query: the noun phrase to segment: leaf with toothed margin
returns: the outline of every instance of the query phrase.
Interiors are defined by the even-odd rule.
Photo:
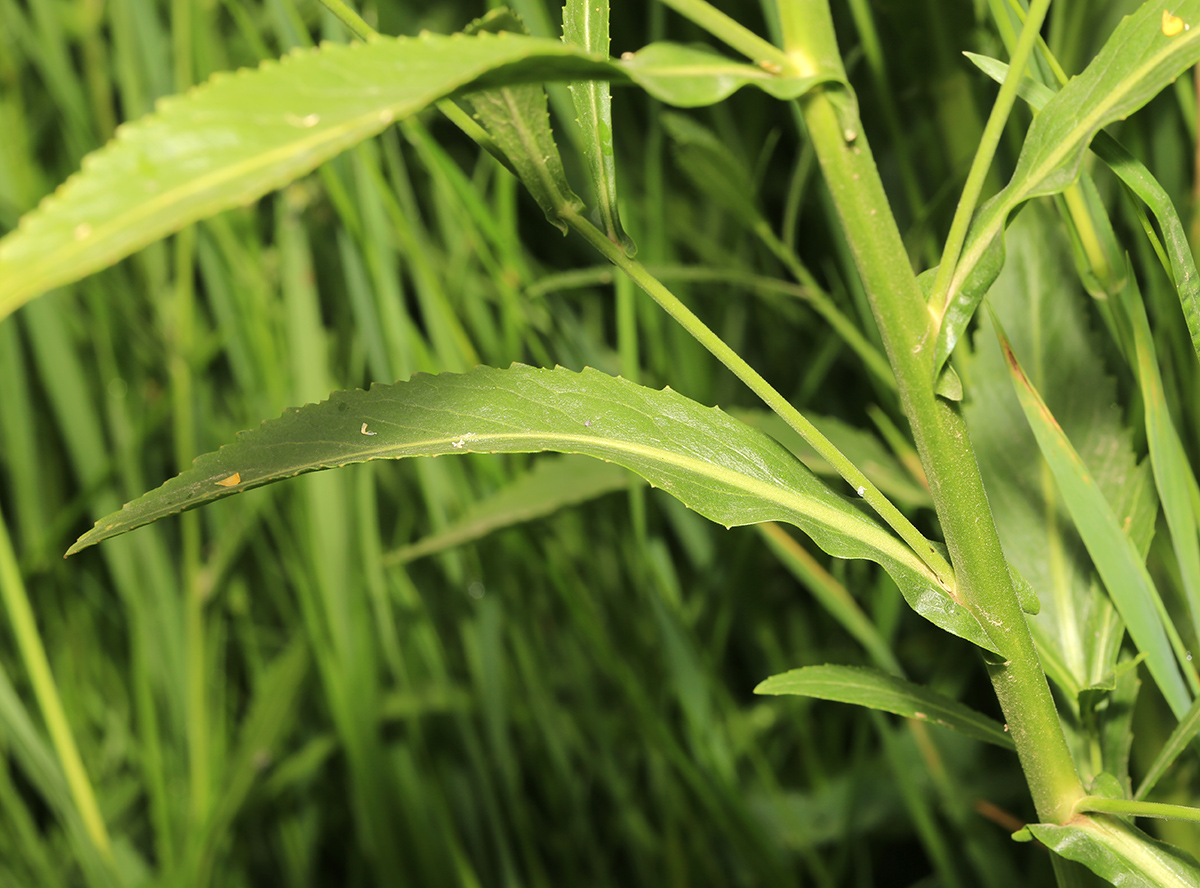
[[[582,373],[514,365],[507,370],[480,367],[464,374],[418,375],[407,382],[337,393],[325,402],[287,411],[215,452],[199,457],[190,469],[99,522],[72,546],[68,554],[155,520],[251,488],[312,471],[371,460],[470,453],[554,451],[585,454],[627,467],[711,520],[729,527],[771,521],[790,522],[832,556],[875,560],[889,572],[916,611],[944,629],[990,649],[991,645],[978,621],[943,589],[912,550],[867,512],[859,499],[834,492],[779,443],[715,408],[707,408],[669,389],[657,391],[586,368]]]
[[[250,202],[306,174],[344,150],[446,97],[510,84],[592,79],[638,84],[663,102],[691,106],[716,102],[743,86],[755,86],[785,100],[801,95],[817,82],[815,78],[786,78],[714,55],[653,45],[627,61],[612,60],[558,41],[517,35],[481,33],[473,36],[380,37],[369,42],[297,51],[253,70],[215,74],[206,84],[159,102],[155,113],[120,127],[110,144],[84,158],[83,169],[59,187],[0,241],[0,319],[46,290],[78,280],[195,221]]]

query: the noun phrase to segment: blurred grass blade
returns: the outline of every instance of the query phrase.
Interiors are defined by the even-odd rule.
[[[597,212],[602,230],[630,256],[636,254],[636,246],[622,227],[618,212],[610,84],[605,80],[572,81],[569,85],[582,135],[583,148],[597,201]],[[577,46],[591,54],[606,57],[609,53],[609,0],[568,0],[563,9],[563,38],[566,43]]]
[[[772,522],[757,525],[761,535],[784,566],[803,584],[833,618],[837,620],[848,633],[858,641],[880,669],[898,676],[903,674],[902,668],[879,630],[843,585],[834,578],[815,558],[782,527]]]
[[[1170,197],[1165,189],[1143,164],[1109,134],[1103,131],[1096,133],[1091,145],[1092,152],[1103,161],[1132,192],[1145,203],[1159,224],[1171,274],[1181,302],[1193,344],[1200,342],[1200,330],[1195,321],[1200,318],[1200,276],[1186,231]],[[1019,93],[1034,109],[1040,111],[1056,94],[1048,87],[1025,76],[1021,81]],[[965,53],[969,60],[993,80],[1001,80],[1008,68],[1004,62],[971,53]]]
[[[565,507],[578,504],[617,490],[626,490],[635,478],[619,465],[577,456],[541,456],[529,471],[523,473],[489,496],[473,502],[459,519],[441,531],[383,556],[384,564],[404,563],[478,539],[498,530],[547,516]]]
[[[50,664],[9,536],[4,516],[0,512],[0,593],[23,661],[75,806],[91,840],[102,857],[111,861],[112,853],[109,834],[90,779],[79,752]]]
[[[755,688],[755,694],[796,695],[849,703],[924,721],[950,728],[970,737],[1009,749],[1015,748],[1011,738],[1000,724],[940,693],[878,670],[862,667],[826,665],[798,668],[766,679]]]
[[[912,607],[940,627],[991,650],[991,644],[975,617],[951,597],[912,550],[866,512],[856,499],[837,494],[780,445],[717,409],[706,408],[668,389],[656,391],[588,369],[580,373],[515,365],[506,370],[482,367],[464,374],[418,375],[408,382],[375,386],[369,391],[338,392],[322,403],[288,411],[278,419],[239,436],[236,442],[196,460],[192,468],[102,520],[71,547],[68,554],[162,517],[245,490],[307,472],[375,459],[482,452],[572,451],[608,460],[633,470],[711,520],[729,527],[779,519],[797,525],[830,555],[875,560],[890,572]]]
[[[1055,479],[1074,522],[1110,595],[1140,652],[1146,654],[1146,664],[1173,712],[1180,718],[1189,709],[1191,698],[1172,654],[1172,647],[1164,627],[1162,603],[1141,557],[1087,468],[1021,368],[997,319],[992,318],[1022,409]]]
[[[1200,868],[1185,852],[1153,839],[1137,828],[1114,817],[1079,817],[1071,825],[1031,824],[1027,827],[1030,833],[1057,854],[1082,864],[1099,876],[1123,888],[1193,888],[1200,883]]]
[[[1169,413],[1151,330],[1136,280],[1130,268],[1122,302],[1132,326],[1139,380],[1144,404],[1147,441],[1159,495],[1170,532],[1195,636],[1200,639],[1200,541],[1197,537],[1196,517],[1193,511],[1190,492],[1196,485],[1183,445]]]
[[[1150,793],[1161,777],[1200,732],[1200,698],[1196,699],[1188,711],[1180,720],[1145,773],[1135,795],[1136,799],[1143,799]]]
[[[943,302],[930,308],[942,320],[935,355],[935,373],[941,369],[998,271],[993,256],[1003,250],[1003,228],[1010,213],[1021,203],[1033,197],[1058,193],[1075,181],[1087,146],[1101,128],[1138,110],[1200,58],[1200,0],[1187,0],[1178,4],[1173,14],[1181,20],[1180,30],[1163,29],[1163,9],[1149,2],[1121,22],[1086,69],[1055,94],[1032,122],[1010,183],[978,212]],[[1194,346],[1200,355],[1200,305],[1184,305]]]

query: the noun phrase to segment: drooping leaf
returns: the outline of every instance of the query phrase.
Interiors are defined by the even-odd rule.
[[[1122,888],[1193,888],[1200,883],[1200,868],[1192,858],[1178,849],[1155,840],[1137,828],[1113,817],[1099,816],[1076,819],[1071,825],[1031,824],[1027,827],[1030,833],[1057,854],[1085,865],[1093,872]]]
[[[1172,653],[1172,644],[1164,627],[1165,613],[1156,588],[1145,567],[1144,556],[1130,537],[1089,470],[1025,373],[1001,329],[996,330],[1023,410],[1070,514],[1107,589],[1140,652],[1146,655],[1146,663],[1160,690],[1177,717],[1181,717],[1190,706],[1191,698]]]
[[[23,219],[17,229],[0,241],[0,319],[40,292],[83,277],[198,219],[247,203],[307,173],[345,149],[384,130],[387,126],[457,92],[517,83],[594,78],[637,83],[663,101],[692,105],[718,101],[742,86],[755,85],[785,99],[801,95],[818,80],[814,78],[781,78],[753,66],[665,47],[624,62],[601,59],[559,41],[481,32],[474,36],[423,35],[416,38],[380,38],[364,44],[326,44],[317,49],[298,51],[254,70],[219,74],[186,94],[161,100],[155,113],[119,129],[113,142],[84,159],[83,168]]]
[[[630,256],[636,254],[636,246],[621,225],[617,205],[615,158],[612,123],[610,85],[603,80],[573,81],[569,84],[582,136],[584,153],[597,201],[596,210],[602,230]],[[605,56],[609,55],[609,0],[568,0],[563,10],[563,40],[596,55]]]
[[[938,692],[881,671],[865,667],[825,665],[799,668],[766,679],[755,688],[755,693],[777,695],[790,694],[844,702],[931,722],[957,731],[971,737],[1009,749],[1015,748],[1012,740],[1003,727],[992,719]]]
[[[1163,28],[1163,6],[1148,2],[1120,23],[1103,48],[1083,72],[1055,94],[1035,118],[1027,134],[1013,175],[1007,187],[981,208],[975,220],[943,301],[930,309],[942,319],[935,354],[935,373],[940,369],[957,342],[991,282],[987,273],[976,272],[987,256],[1004,251],[1001,242],[1007,217],[1019,204],[1033,197],[1058,193],[1074,181],[1089,143],[1101,128],[1138,110],[1185,70],[1200,60],[1200,26],[1200,0],[1183,0],[1171,13],[1188,27],[1176,31]],[[1189,322],[1189,329],[1200,331],[1200,316]],[[1200,354],[1200,338],[1194,342]]]
[[[977,620],[939,585],[915,553],[868,514],[857,499],[837,494],[779,444],[715,408],[704,407],[668,389],[656,391],[588,369],[579,373],[514,365],[506,370],[482,367],[464,374],[418,375],[408,382],[373,386],[370,391],[337,392],[326,402],[291,410],[219,450],[196,459],[192,468],[102,520],[71,547],[68,554],[151,521],[241,491],[307,472],[375,459],[480,452],[571,452],[606,459],[633,470],[711,520],[730,526],[777,520],[797,525],[827,552],[838,557],[875,559],[891,574],[913,608],[940,627],[989,649],[991,644]]]
[[[538,459],[534,466],[491,495],[473,502],[457,520],[437,533],[388,554],[384,557],[387,563],[406,562],[481,538],[497,530],[547,516],[565,507],[582,503],[611,492],[628,488],[633,476],[619,465],[576,456],[545,456]]]

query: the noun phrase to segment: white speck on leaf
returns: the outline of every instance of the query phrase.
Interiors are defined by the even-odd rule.
[[[367,430],[368,423],[363,421],[361,428],[361,435],[373,436],[377,434],[377,432]]]

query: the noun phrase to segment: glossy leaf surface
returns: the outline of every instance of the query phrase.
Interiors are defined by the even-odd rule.
[[[1200,278],[1187,234],[1170,196],[1149,170],[1113,137],[1102,131],[1097,133],[1090,148],[1138,198],[1142,200],[1158,222],[1166,255],[1195,350],[1200,356]],[[1038,112],[1051,101],[1056,93],[1044,85],[1024,76],[1019,87],[1019,94]],[[967,57],[986,74],[999,82],[1003,80],[1008,66],[1001,61],[967,52]]]
[[[797,97],[814,84],[816,79],[782,79],[760,69],[682,47],[654,46],[625,62],[609,61],[557,41],[515,35],[482,33],[474,36],[423,35],[417,38],[382,38],[363,44],[326,44],[318,49],[297,52],[253,70],[219,74],[187,94],[162,100],[156,113],[121,127],[111,144],[84,159],[83,168],[23,219],[17,230],[0,241],[0,318],[37,294],[87,275],[194,221],[249,202],[304,175],[338,153],[439,100],[464,89],[552,80],[594,78],[637,83],[662,101],[689,106],[719,101],[740,87],[753,84],[783,98]]]
[[[1057,854],[1085,865],[1094,873],[1123,888],[1190,888],[1200,883],[1200,870],[1195,861],[1178,849],[1155,840],[1136,828],[1112,817],[1079,818],[1077,825],[1030,824],[1028,830],[1039,840]]]
[[[795,524],[832,556],[875,560],[889,571],[913,608],[940,627],[987,648],[991,645],[977,620],[941,587],[913,552],[865,511],[855,499],[835,493],[782,446],[715,408],[706,408],[670,390],[656,391],[588,369],[580,373],[515,365],[507,370],[481,367],[465,374],[418,375],[408,382],[334,394],[328,401],[295,409],[253,431],[241,433],[236,442],[197,459],[192,468],[101,521],[70,548],[70,553],[157,519],[241,491],[307,472],[375,459],[482,452],[533,452],[547,450],[584,454],[623,464],[709,519],[729,527],[775,520]]]

